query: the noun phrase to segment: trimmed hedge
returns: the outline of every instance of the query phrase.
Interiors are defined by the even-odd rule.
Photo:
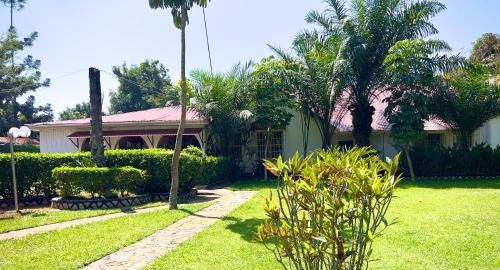
[[[16,164],[18,183],[18,191],[21,197],[39,195],[54,196],[56,192],[56,184],[52,176],[52,169],[63,166],[72,167],[86,167],[90,162],[90,153],[53,154],[37,153],[16,153]],[[150,178],[141,188],[146,193],[153,193],[168,192],[170,188],[170,170],[173,151],[160,149],[149,149],[145,150],[111,150],[105,152],[107,167],[124,167],[129,166],[146,171]],[[211,183],[215,181],[227,180],[232,174],[233,170],[227,158],[206,156],[201,157],[188,154],[183,152],[180,159],[180,181],[179,192],[189,191],[194,185]],[[12,184],[9,154],[0,154],[0,196],[4,198],[12,198]]]
[[[500,175],[500,145],[494,149],[488,145],[481,144],[473,146],[470,150],[463,150],[456,147],[449,148],[420,145],[415,146],[411,151],[411,156],[416,176],[496,176]],[[405,173],[409,171],[406,159],[402,158],[402,168]]]
[[[40,148],[39,145],[14,145],[14,151],[17,152],[21,152],[38,153],[40,152]],[[11,145],[7,144],[0,143],[0,153],[10,153],[10,146]]]
[[[93,198],[96,194],[102,197],[106,197],[113,196],[117,190],[123,196],[125,192],[132,193],[138,193],[142,184],[148,181],[148,176],[146,172],[132,167],[110,168],[84,167],[59,167],[52,170],[52,175],[56,182],[57,190],[58,194],[64,197],[73,196],[78,196],[83,192],[90,193]]]

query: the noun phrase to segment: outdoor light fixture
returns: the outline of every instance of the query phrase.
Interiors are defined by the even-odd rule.
[[[15,166],[14,149],[14,142],[16,138],[20,138],[21,137],[26,138],[30,136],[31,135],[31,131],[28,127],[22,126],[23,127],[19,128],[14,127],[10,129],[9,128],[8,135],[10,143],[10,151],[11,165],[12,171],[13,187],[14,199],[15,211],[19,213],[19,207],[17,189],[17,183]]]

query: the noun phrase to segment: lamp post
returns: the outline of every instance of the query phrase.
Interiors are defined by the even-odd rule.
[[[14,199],[15,211],[19,213],[19,207],[17,189],[17,183],[15,166],[14,147],[14,142],[16,138],[23,137],[29,137],[31,134],[31,130],[27,127],[24,126],[20,128],[16,128],[14,127],[10,129],[9,128],[8,135],[10,143],[10,154],[12,173],[13,187]]]

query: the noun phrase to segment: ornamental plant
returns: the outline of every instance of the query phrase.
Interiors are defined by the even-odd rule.
[[[258,238],[273,252],[278,262],[286,269],[306,269],[310,270],[327,269],[357,269],[368,268],[373,242],[390,223],[385,216],[392,200],[394,191],[401,178],[397,173],[399,154],[385,162],[378,157],[376,151],[368,147],[347,149],[336,148],[319,151],[302,159],[297,152],[292,158],[284,162],[280,156],[276,162],[265,161],[264,165],[269,172],[278,177],[277,196],[272,193],[266,201],[265,211],[268,218],[258,229]]]

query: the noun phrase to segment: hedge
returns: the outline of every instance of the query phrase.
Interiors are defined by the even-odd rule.
[[[57,193],[55,181],[52,177],[52,169],[63,166],[74,167],[85,167],[90,164],[90,153],[51,154],[41,153],[16,153],[16,164],[18,184],[18,192],[21,197],[40,195],[53,196]],[[168,192],[170,188],[170,170],[173,151],[160,149],[148,149],[146,150],[111,150],[105,152],[107,167],[122,167],[129,166],[146,171],[151,178],[142,186],[144,193]],[[195,156],[182,152],[180,160],[180,182],[179,191],[184,192],[189,190],[195,185],[211,183],[215,181],[226,180],[230,177],[233,170],[228,159],[223,157]],[[9,154],[0,154],[0,197],[7,198],[12,198],[12,184]]]
[[[481,144],[473,146],[470,150],[465,150],[455,147],[450,148],[421,145],[416,145],[410,152],[416,176],[496,176],[500,175],[500,146],[493,148],[488,145]],[[409,171],[406,159],[402,157],[402,168],[405,173]]]
[[[39,145],[14,145],[14,151],[17,152],[21,152],[38,153],[40,152],[40,148]],[[0,153],[10,153],[10,144],[8,144],[0,143]]]
[[[89,193],[93,197],[97,195],[104,197],[114,196],[118,191],[122,196],[126,193],[140,193],[141,187],[144,183],[148,181],[148,176],[146,172],[129,166],[125,167],[115,168],[80,167],[59,167],[52,170],[52,175],[55,180],[58,194],[63,197],[74,196],[78,196],[83,192]]]

